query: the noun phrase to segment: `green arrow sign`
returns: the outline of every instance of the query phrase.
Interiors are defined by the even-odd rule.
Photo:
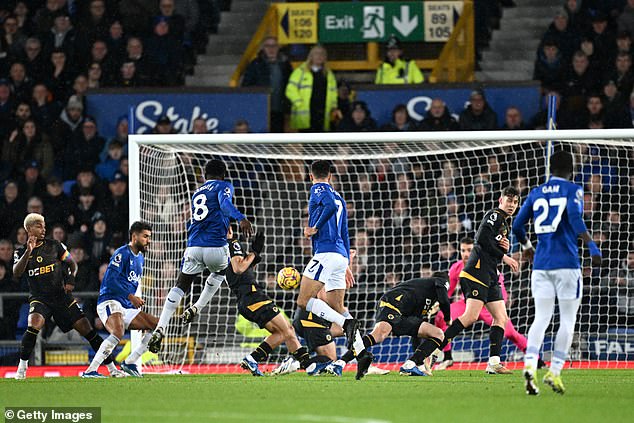
[[[320,3],[319,10],[319,41],[327,43],[385,41],[392,34],[402,41],[422,41],[424,35],[423,2],[355,2],[353,3]]]

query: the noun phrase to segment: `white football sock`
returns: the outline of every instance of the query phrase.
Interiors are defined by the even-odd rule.
[[[535,310],[535,316],[528,333],[527,342],[527,348],[524,360],[525,366],[533,369],[537,369],[539,354],[544,338],[545,332],[549,325],[553,315],[555,300],[554,298],[534,298]]]
[[[167,297],[158,322],[157,327],[157,331],[160,327],[165,332],[170,320],[177,308],[180,302],[185,294],[181,289],[177,287],[173,287],[169,292]]]
[[[117,371],[116,365],[112,362],[106,365],[106,366],[110,374]]]
[[[500,364],[500,357],[498,356],[490,356],[488,360],[488,364],[492,366],[494,366]]]
[[[104,360],[110,355],[112,351],[119,343],[119,339],[115,336],[111,334],[110,336],[103,341],[100,347],[96,353],[91,363],[87,369],[86,373],[97,371],[97,370]]]
[[[20,359],[19,362],[18,369],[19,371],[24,370],[26,370],[28,367],[28,360],[24,360]]]
[[[141,344],[137,346],[133,352],[125,359],[125,364],[135,364],[138,360],[147,350],[147,346],[151,337],[151,333],[146,333],[141,340]]]
[[[577,313],[580,303],[580,299],[572,300],[559,300],[558,304],[560,313],[559,326],[555,339],[554,351],[550,367],[552,373],[558,376],[563,368],[569,352],[573,337]]]
[[[196,307],[199,313],[209,302],[213,297],[220,287],[225,278],[223,275],[213,273],[206,279],[204,288],[194,306]]]
[[[315,314],[324,319],[343,327],[346,320],[344,316],[337,312],[333,309],[324,301],[317,298],[310,298],[307,304],[306,311],[311,312]]]

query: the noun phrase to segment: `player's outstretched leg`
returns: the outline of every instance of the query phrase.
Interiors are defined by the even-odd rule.
[[[190,324],[198,313],[208,304],[218,290],[225,279],[224,275],[216,273],[211,273],[205,282],[204,288],[195,304],[185,310],[181,316],[181,321],[183,325]]]
[[[565,388],[562,380],[561,375],[555,375],[550,369],[546,374],[543,379],[543,383],[551,387],[555,393],[563,395],[565,392]]]
[[[363,350],[357,357],[357,363],[358,361],[356,376],[355,375],[356,380],[362,379],[367,373],[375,357],[367,350]]]

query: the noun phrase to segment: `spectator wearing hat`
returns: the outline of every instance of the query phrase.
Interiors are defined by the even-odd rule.
[[[42,41],[42,48],[46,56],[50,55],[53,51],[60,50],[65,53],[69,63],[74,63],[76,58],[76,51],[78,44],[77,34],[71,21],[69,13],[62,8],[55,14],[52,27],[43,33],[40,37]]]
[[[608,17],[602,12],[596,12],[592,19],[591,29],[586,34],[589,39],[594,43],[594,54],[596,55],[596,59],[600,67],[600,71],[604,73],[612,69],[612,65],[611,58],[615,57],[616,45],[616,36],[612,30],[608,27]]]
[[[630,33],[630,34],[634,34],[634,0],[628,0],[623,10],[617,19],[618,32],[626,31]]]
[[[483,90],[478,89],[471,92],[470,97],[470,103],[465,110],[462,111],[459,118],[459,126],[460,130],[496,130],[498,126],[496,113],[491,108],[486,101]]]
[[[375,84],[418,84],[423,82],[424,78],[419,68],[413,60],[408,60],[403,58],[403,51],[399,41],[393,34],[388,40],[386,47],[386,56],[385,61],[381,63],[377,71],[375,79]]]
[[[91,188],[80,188],[76,191],[77,195],[75,200],[72,214],[74,218],[73,227],[74,230],[86,234],[94,217],[98,213],[102,213],[99,209],[97,199],[95,194]]]
[[[397,104],[392,111],[392,118],[390,122],[382,126],[380,130],[387,131],[395,132],[402,131],[412,131],[417,130],[417,126],[415,121],[411,117],[409,113],[405,104]]]
[[[64,153],[64,170],[63,174],[65,180],[74,179],[81,165],[86,165],[94,168],[99,162],[99,153],[103,150],[105,143],[104,138],[99,135],[96,120],[90,116],[86,116],[81,125],[81,130],[75,132],[70,143],[67,146]]]
[[[322,132],[330,130],[332,116],[337,114],[337,82],[334,74],[327,65],[327,51],[322,45],[315,45],[310,51],[306,61],[293,71],[286,88],[285,94],[291,104],[291,112],[290,125],[292,129],[309,132]]]
[[[354,101],[351,106],[351,110],[350,114],[344,117],[337,129],[340,132],[356,132],[377,131],[377,126],[376,121],[371,117],[371,113],[364,101]]]
[[[116,85],[122,87],[137,87],[143,85],[142,79],[139,75],[136,62],[128,60],[125,60],[121,65],[117,79]],[[145,81],[149,81],[146,78]]]
[[[46,193],[46,185],[40,174],[39,164],[35,161],[31,161],[25,164],[22,176],[19,182],[19,191],[25,198],[40,197]]]
[[[106,262],[110,256],[108,248],[112,235],[108,223],[107,217],[101,213],[96,213],[92,220],[85,238],[86,242],[86,252],[93,266],[97,267],[102,263]]]
[[[73,134],[80,126],[82,122],[84,106],[80,99],[75,96],[71,96],[68,100],[65,108],[63,109],[58,118],[52,125],[50,131],[51,139],[56,157],[56,166],[63,167],[63,153],[73,136]]]
[[[127,180],[121,172],[116,172],[112,180],[108,185],[108,191],[102,208],[106,216],[113,235],[121,236],[127,234],[129,216],[128,203]]]
[[[101,182],[96,176],[92,167],[84,164],[79,168],[75,182],[71,189],[71,197],[73,202],[77,204],[81,192],[89,191],[94,195],[97,208],[101,208],[103,202],[105,197],[105,188],[101,183]]]
[[[242,86],[246,87],[253,86],[268,87],[271,89],[270,98],[270,130],[275,133],[284,132],[284,126],[285,114],[289,113],[290,107],[284,93],[287,84],[291,73],[293,69],[286,55],[280,52],[277,37],[269,36],[262,41],[261,48],[257,56],[248,66],[245,72],[242,82]]]
[[[541,47],[538,51],[538,56],[535,62],[533,76],[533,80],[537,80],[541,82],[542,88],[547,87],[561,87],[565,78],[566,64],[555,40],[548,38],[543,41]]]
[[[149,61],[152,66],[154,78],[153,85],[164,86],[178,86],[184,84],[183,49],[176,36],[172,34],[168,17],[159,16],[154,19],[152,35],[148,39],[146,45],[146,51]]]
[[[110,20],[107,13],[106,5],[104,0],[91,0],[89,3],[87,13],[81,17],[78,23],[78,31],[83,39],[85,45],[89,45],[98,39],[103,39],[108,35]]]
[[[161,115],[157,121],[152,133],[157,134],[172,134],[176,133],[176,132],[172,125],[171,119],[166,115]]]
[[[67,197],[63,190],[62,182],[57,176],[52,176],[47,180],[46,187],[46,193],[41,197],[46,214],[46,222],[50,225],[60,224],[68,228],[73,221],[72,216],[73,207],[72,202],[68,196]]]
[[[542,44],[545,39],[553,39],[557,44],[565,61],[568,62],[578,47],[581,39],[581,34],[568,25],[568,15],[564,9],[558,9],[555,13],[553,20],[542,38]]]
[[[441,98],[434,98],[432,101],[424,119],[419,123],[418,130],[423,131],[450,131],[459,130],[459,125],[455,118],[454,119],[445,103]]]

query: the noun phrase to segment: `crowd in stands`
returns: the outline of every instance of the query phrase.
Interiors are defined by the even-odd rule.
[[[110,252],[126,241],[128,224],[127,161],[127,116],[119,117],[115,136],[107,140],[98,133],[96,120],[86,111],[86,90],[103,87],[179,86],[194,63],[195,53],[204,49],[207,33],[217,31],[219,1],[27,0],[2,3],[0,7],[0,152],[0,292],[25,292],[26,283],[12,279],[12,250],[27,240],[22,221],[28,211],[45,214],[49,235],[67,244],[81,269],[76,291],[96,291]],[[336,183],[348,200],[353,240],[360,253],[356,271],[360,282],[351,297],[353,301],[374,301],[390,283],[444,269],[458,258],[457,243],[461,237],[473,234],[483,213],[495,205],[495,195],[507,182],[518,186],[524,197],[543,175],[543,147],[538,142],[528,147],[488,151],[475,157],[467,154],[436,158],[436,165],[425,158],[337,164]],[[465,110],[450,110],[441,98],[435,98],[422,121],[413,120],[404,104],[394,105],[391,122],[377,122],[365,102],[355,100],[352,86],[329,70],[324,46],[312,47],[305,63],[293,70],[275,37],[266,37],[259,56],[248,67],[241,83],[245,86],[271,87],[271,130],[276,133],[291,130],[314,132],[493,130],[537,129],[546,127],[545,109],[534,116],[522,116],[518,107],[508,107],[501,123],[482,90],[471,91]],[[634,109],[631,45],[634,28],[634,0],[628,0],[624,8],[600,9],[619,1],[601,2],[567,0],[541,43],[534,76],[542,82],[543,95],[557,95],[559,128],[633,127]],[[586,283],[588,292],[610,292],[584,298],[584,313],[593,317],[592,306],[618,307],[618,318],[631,324],[634,314],[634,259],[630,232],[634,189],[633,152],[594,147],[577,149],[579,183],[586,188],[586,219],[599,245],[606,248],[605,265],[599,270],[584,269],[585,278],[599,277],[602,283]],[[414,62],[403,58],[399,40],[391,38],[386,46],[387,56],[376,74],[376,84],[423,82],[424,76]],[[306,262],[309,245],[294,233],[276,262],[293,263],[301,269]],[[5,301],[0,323],[0,338],[14,339],[21,301]],[[284,184],[307,185],[305,162],[277,174]],[[511,288],[512,297],[528,306],[526,262],[521,276]],[[512,2],[489,2],[487,29],[495,25],[496,11]],[[160,134],[175,133],[169,118],[162,115],[153,131]],[[205,119],[196,119],[191,133],[207,133]],[[238,120],[233,132],[250,132],[248,121]],[[251,194],[237,186],[237,199]],[[272,278],[276,268],[266,270]]]

